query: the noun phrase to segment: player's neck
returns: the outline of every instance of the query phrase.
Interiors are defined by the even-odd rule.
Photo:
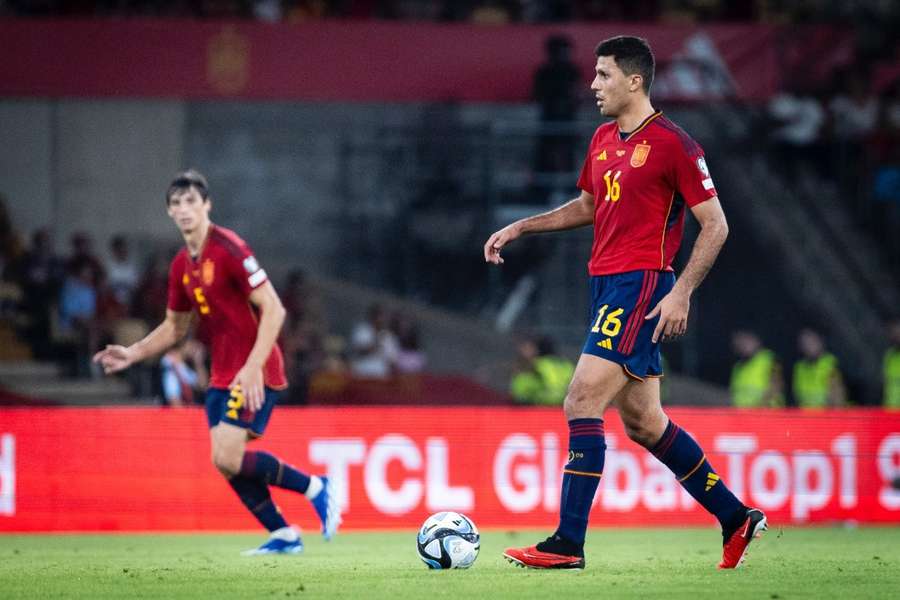
[[[184,240],[190,255],[193,257],[197,256],[200,252],[206,239],[212,225],[210,221],[207,220],[194,230],[183,234]]]
[[[643,121],[656,112],[648,98],[644,98],[634,103],[625,109],[621,114],[616,117],[616,121],[620,132],[625,133],[633,132]]]

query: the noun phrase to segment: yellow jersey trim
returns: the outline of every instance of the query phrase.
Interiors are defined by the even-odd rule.
[[[630,141],[632,138],[644,129],[655,119],[662,115],[662,111],[656,111],[648,117],[632,132],[622,141],[626,142]]]

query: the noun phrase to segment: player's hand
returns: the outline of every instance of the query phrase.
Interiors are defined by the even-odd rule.
[[[104,349],[96,353],[93,357],[93,362],[100,364],[103,369],[105,374],[110,374],[118,372],[127,368],[135,362],[135,353],[128,348],[120,345],[107,345]]]
[[[667,295],[663,297],[653,310],[644,319],[651,320],[659,315],[659,321],[652,335],[652,342],[656,344],[659,340],[670,341],[684,334],[687,327],[687,322],[690,305],[690,296],[672,289]]]
[[[513,223],[494,233],[490,236],[484,246],[484,257],[486,262],[497,264],[501,264],[505,262],[500,255],[500,251],[505,245],[521,236],[521,230],[517,223]]]
[[[264,401],[264,381],[261,367],[253,365],[245,364],[237,374],[228,389],[239,387],[244,394],[248,409],[253,412],[257,412],[262,408]]]

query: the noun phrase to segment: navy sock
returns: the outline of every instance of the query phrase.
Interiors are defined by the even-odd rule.
[[[700,447],[692,437],[670,420],[662,437],[650,450],[654,455],[674,473],[680,483],[704,508],[718,519],[724,530],[732,526],[735,519],[743,517],[746,508],[727,487],[714,470]]]
[[[309,487],[310,477],[266,452],[258,451],[245,451],[241,465],[240,474],[249,478],[260,478],[264,483],[291,490],[301,493],[305,493]]]
[[[288,526],[280,511],[273,501],[267,486],[261,480],[237,475],[228,480],[228,481],[243,503],[264,527],[270,532]]]
[[[604,464],[606,447],[602,419],[583,418],[569,421],[569,447],[568,462],[564,468],[560,506],[560,523],[556,534],[579,546],[583,545],[591,507],[601,477]]]

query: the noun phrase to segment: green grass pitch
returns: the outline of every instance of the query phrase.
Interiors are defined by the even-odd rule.
[[[414,531],[385,533],[343,533],[327,544],[317,535],[306,534],[306,551],[300,556],[241,557],[239,551],[259,544],[263,536],[212,534],[146,535],[0,535],[0,598],[256,598],[389,598],[393,600],[445,598],[539,598],[550,600],[573,598],[752,598],[775,599],[808,598],[900,598],[900,528],[784,528],[775,527],[752,545],[747,563],[738,571],[716,571],[721,537],[715,529],[602,529],[589,531],[585,572],[523,570],[509,565],[500,554],[507,545],[529,545],[547,532],[482,531],[482,553],[469,571],[430,572],[415,555]]]

